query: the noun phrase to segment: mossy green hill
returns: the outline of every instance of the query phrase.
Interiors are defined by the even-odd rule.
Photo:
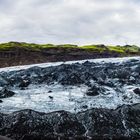
[[[49,62],[64,61],[80,60],[87,59],[103,58],[116,57],[136,56],[140,56],[140,49],[138,46],[132,45],[127,45],[123,46],[117,45],[119,46],[101,45],[103,44],[95,45],[87,45],[81,46],[70,44],[55,45],[53,44],[37,44],[33,43],[17,42],[11,42],[7,43],[1,43],[0,46],[0,67],[10,66],[17,65],[21,65],[39,63]]]
[[[10,42],[8,43],[1,43],[0,46],[0,51],[4,50],[8,50],[7,51],[12,49],[13,50],[15,48],[21,48],[31,50],[40,51],[44,49],[52,49],[50,48],[55,49],[56,48],[69,49],[79,49],[91,51],[96,52],[102,53],[105,52],[114,52],[118,53],[123,54],[139,53],[140,51],[140,47],[139,47],[135,45],[131,45],[119,46],[121,45],[116,46],[112,46],[106,45],[106,46],[101,44],[97,45],[89,45],[81,46],[69,44],[56,45],[52,44],[37,44],[33,43],[17,42]]]

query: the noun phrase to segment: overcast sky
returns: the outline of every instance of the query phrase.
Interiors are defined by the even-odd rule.
[[[17,41],[31,42],[38,43],[48,43],[61,44],[65,43],[80,44],[133,44],[140,45],[140,0],[0,0],[0,42]]]

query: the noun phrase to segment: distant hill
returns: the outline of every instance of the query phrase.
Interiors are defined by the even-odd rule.
[[[100,58],[119,57],[132,56],[136,56],[140,55],[140,49],[139,47],[134,45],[130,45],[120,46],[121,45],[115,46],[106,46],[101,44],[97,45],[90,45],[80,46],[69,44],[58,45],[48,44],[39,44],[20,42],[11,42],[7,43],[4,43],[0,44],[0,67],[12,66],[17,65],[21,65],[39,63],[49,62],[64,61],[76,60],[89,59]]]

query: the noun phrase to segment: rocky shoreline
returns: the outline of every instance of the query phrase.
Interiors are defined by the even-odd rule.
[[[78,62],[74,62],[70,64],[63,64],[51,66],[43,66],[45,67],[34,66],[29,68],[10,70],[8,68],[0,72],[0,101],[1,99],[0,107],[0,135],[8,137],[15,140],[82,140],[117,140],[121,139],[132,140],[140,140],[140,64],[140,58],[132,58],[125,61],[116,60],[118,61],[108,60],[97,62],[90,61]],[[80,91],[79,89],[84,89],[84,91]],[[71,93],[72,98],[69,97]],[[36,91],[35,86],[38,90]]]
[[[132,140],[130,139],[137,140],[140,138],[139,132],[140,126],[139,121],[140,123],[140,104],[133,105],[124,105],[120,107],[115,110],[103,109],[102,108],[98,109],[95,108],[74,114],[66,111],[60,111],[49,113],[42,113],[31,110],[25,110],[19,111],[9,114],[0,114],[0,135],[4,135],[16,140],[48,140],[52,139],[57,140],[62,140],[66,139],[71,140],[73,139],[86,140],[94,139],[99,140],[105,140],[109,139],[116,140],[123,139]]]

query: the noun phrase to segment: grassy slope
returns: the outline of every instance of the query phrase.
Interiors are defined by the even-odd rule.
[[[6,51],[19,47],[31,50],[40,51],[44,49],[48,49],[53,48],[53,49],[58,48],[72,49],[72,48],[76,49],[80,49],[88,51],[97,52],[95,53],[99,53],[110,52],[108,53],[114,52],[118,53],[122,55],[136,54],[140,54],[140,49],[139,47],[134,45],[130,46],[131,45],[121,46],[113,46],[97,45],[92,45],[80,46],[68,44],[61,45],[45,44],[35,44],[31,43],[17,42],[11,42],[7,43],[4,43],[0,44],[0,51]]]

